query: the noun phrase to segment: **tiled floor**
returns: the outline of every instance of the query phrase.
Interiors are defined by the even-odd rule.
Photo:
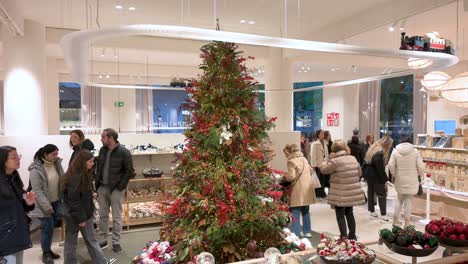
[[[159,239],[159,232],[156,227],[151,229],[143,230],[122,234],[122,246],[124,250],[122,253],[118,254],[113,253],[110,247],[104,250],[105,254],[110,257],[115,257],[118,259],[117,263],[128,264],[132,259],[144,245],[147,241]],[[357,236],[360,241],[374,241],[378,240],[378,229],[391,227],[391,221],[384,223],[378,218],[374,218],[370,216],[366,206],[362,206],[354,208],[354,213],[357,225]],[[318,233],[325,232],[333,234],[339,234],[338,227],[336,222],[335,213],[328,204],[322,203],[311,205],[311,215],[312,229]],[[39,232],[36,232],[33,236],[35,243],[33,248],[25,252],[25,263],[30,264],[41,263],[41,250],[38,241]],[[83,243],[80,239],[78,254],[82,263],[92,263]],[[390,190],[387,203],[387,210],[391,220],[393,211],[393,200],[395,196],[394,190]],[[59,246],[59,242],[55,242],[52,249],[61,255],[63,254],[63,247]],[[412,219],[417,229],[422,230],[425,226],[417,224],[418,216]],[[60,264],[64,262],[60,260],[54,263]],[[59,232],[56,237],[60,237]],[[314,239],[314,242],[318,240]]]

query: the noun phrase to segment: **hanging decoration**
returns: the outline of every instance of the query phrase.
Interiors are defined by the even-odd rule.
[[[455,78],[451,80],[441,89],[440,94],[443,98],[451,102],[456,103],[468,103],[468,72],[466,72],[456,76]]]
[[[447,83],[451,78],[447,73],[438,71],[432,71],[434,72],[430,72],[427,74],[423,76],[425,77],[421,80],[421,84],[428,90],[434,91],[436,90],[440,90],[444,87],[442,86]]]

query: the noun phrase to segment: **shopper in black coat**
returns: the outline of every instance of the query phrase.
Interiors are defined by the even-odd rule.
[[[64,250],[65,259],[63,263],[72,264],[77,263],[77,258],[76,251],[78,243],[78,231],[82,234],[85,244],[94,264],[105,264],[109,262],[103,253],[96,238],[92,220],[94,207],[93,200],[92,168],[94,165],[94,157],[92,153],[86,150],[81,150],[73,160],[70,167],[64,177],[62,183],[62,189],[64,190],[63,199],[69,210],[69,214],[65,217],[66,227]]]
[[[377,141],[371,146],[366,154],[365,159],[366,164],[364,172],[366,175],[368,186],[368,209],[371,213],[371,216],[375,217],[379,216],[375,213],[374,194],[377,194],[382,220],[388,221],[388,217],[386,215],[386,208],[387,184],[388,178],[385,169],[385,164],[389,157],[393,142],[392,138],[388,136],[385,136]]]
[[[348,144],[349,149],[350,147],[351,155],[354,156],[362,168],[364,162],[365,154],[365,150],[363,146],[359,141],[359,137],[357,136],[353,136],[351,140]]]
[[[100,212],[100,220],[99,224],[100,238],[100,242],[101,248],[106,247],[109,230],[109,218],[110,208],[112,208],[112,221],[113,225],[112,232],[112,239],[113,251],[117,253],[123,252],[120,244],[120,240],[122,228],[122,207],[124,192],[130,179],[134,178],[135,174],[132,158],[130,151],[120,144],[118,140],[118,133],[112,128],[103,129],[101,136],[101,141],[103,145],[99,152],[99,159],[97,165],[96,188],[98,195],[98,200]]]
[[[88,139],[85,139],[84,133],[80,130],[76,129],[78,130],[72,130],[70,133],[70,139],[69,143],[73,150],[73,152],[69,161],[69,165],[70,167],[72,161],[76,156],[80,150],[87,150],[91,152],[93,152],[94,148],[94,145],[92,141]]]
[[[29,229],[30,219],[26,213],[34,209],[35,196],[35,192],[25,192],[23,183],[17,171],[20,166],[21,155],[19,155],[14,147],[8,146],[2,146],[0,149],[0,259],[6,260],[8,264],[23,264],[23,254],[24,250],[32,247]]]

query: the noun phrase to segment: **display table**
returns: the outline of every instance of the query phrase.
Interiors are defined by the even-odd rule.
[[[439,218],[444,217],[463,222],[468,222],[468,197],[464,195],[450,194],[452,197],[450,197],[440,191],[436,190],[431,190],[430,203],[430,213],[431,217],[435,217]],[[426,194],[420,196],[414,196],[412,202],[413,204],[412,209],[412,213],[416,215],[425,216],[426,214]],[[451,198],[454,197],[458,199]]]
[[[377,260],[381,261],[381,263],[395,264],[406,263],[419,263],[430,264],[441,263],[442,257],[444,264],[455,264],[468,259],[468,248],[460,248],[448,246],[440,244],[436,251],[432,254],[426,257],[412,257],[398,254],[389,249],[385,244],[379,244],[377,240],[376,242],[367,243],[366,246],[371,249],[375,251],[377,255]],[[454,253],[461,253],[461,254],[448,257],[443,257],[443,251],[444,253],[445,249],[449,249]]]

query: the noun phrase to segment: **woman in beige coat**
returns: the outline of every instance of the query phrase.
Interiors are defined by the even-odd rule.
[[[290,182],[290,192],[288,196],[288,204],[294,219],[292,225],[292,230],[298,237],[305,233],[305,237],[311,237],[311,227],[309,209],[309,205],[316,202],[314,187],[312,181],[310,167],[306,158],[305,158],[296,144],[287,144],[283,151],[288,160],[288,173],[285,177],[286,181]],[[302,214],[303,231],[302,233],[300,224],[301,218]]]
[[[328,176],[321,173],[319,168],[322,163],[328,156],[328,149],[326,144],[326,140],[324,138],[324,130],[317,130],[315,134],[316,139],[311,145],[311,152],[310,165],[315,171],[322,187],[315,189],[317,198],[326,198],[326,194],[325,189],[328,185]]]
[[[323,162],[320,168],[321,172],[325,174],[331,174],[330,179],[330,189],[328,197],[328,203],[334,207],[337,221],[340,231],[341,237],[347,237],[350,239],[356,240],[356,225],[353,213],[353,206],[361,205],[365,204],[365,196],[360,184],[361,168],[355,157],[350,154],[350,150],[347,145],[343,140],[336,140],[332,145],[331,150],[334,152],[329,156],[329,160]],[[349,233],[347,232],[346,223],[347,222]]]

